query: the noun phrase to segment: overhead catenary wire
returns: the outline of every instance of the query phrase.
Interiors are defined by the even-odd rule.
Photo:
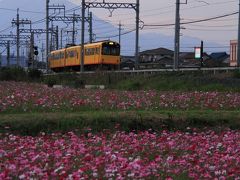
[[[117,37],[120,35],[118,34],[116,35],[114,35],[102,37],[95,37],[98,39],[107,39]],[[137,30],[135,29],[131,30],[130,30],[126,32],[122,33],[121,34],[121,35],[125,35],[133,32]]]
[[[209,21],[222,18],[238,14],[240,12],[235,12],[227,14],[226,14],[213,17],[209,18],[208,18],[197,20],[185,22],[181,22],[180,24],[182,25],[187,24],[191,24],[198,23],[202,22]],[[143,27],[153,27],[168,26],[173,26],[176,24],[174,23],[171,23],[167,24],[144,24]]]

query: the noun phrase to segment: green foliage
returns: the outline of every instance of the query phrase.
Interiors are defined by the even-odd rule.
[[[29,69],[28,72],[28,77],[32,80],[40,80],[42,76],[43,75],[41,71],[37,69]]]
[[[84,80],[78,78],[74,81],[73,86],[75,88],[84,88],[84,87],[86,83]]]
[[[0,70],[0,80],[9,81],[26,81],[28,79],[26,71],[24,69],[20,67],[11,67],[13,68],[2,67]]]
[[[233,76],[236,78],[240,79],[240,71],[238,70],[236,71],[235,71]]]
[[[228,74],[215,74],[217,75],[207,73],[197,72],[166,72],[161,74],[153,75],[139,75],[135,77],[130,77],[125,79],[121,79],[114,84],[111,84],[110,88],[114,89],[129,90],[136,90],[153,89],[161,91],[200,91],[198,90],[205,91],[235,91],[240,92],[240,80],[235,77]]]
[[[48,87],[53,87],[54,84],[55,86],[58,82],[58,78],[54,76],[48,76],[44,78],[44,83],[48,85]]]

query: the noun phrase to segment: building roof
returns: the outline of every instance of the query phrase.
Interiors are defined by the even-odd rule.
[[[195,59],[195,53],[193,52],[182,52],[179,54],[179,58],[182,59]]]
[[[181,52],[179,56],[180,59],[195,59],[195,52]],[[209,55],[208,54],[204,52],[203,55],[203,57],[208,57]]]
[[[142,55],[168,55],[173,56],[174,52],[171,50],[164,48],[158,48],[156,49],[148,50],[140,52],[139,54]]]
[[[213,60],[217,60],[218,61],[219,60],[220,61],[225,59],[229,57],[229,55],[225,52],[214,52],[216,53],[211,53],[210,56]]]

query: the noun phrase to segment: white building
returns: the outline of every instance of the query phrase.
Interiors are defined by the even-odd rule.
[[[237,40],[231,40],[230,43],[230,66],[237,66],[237,43],[238,45]]]

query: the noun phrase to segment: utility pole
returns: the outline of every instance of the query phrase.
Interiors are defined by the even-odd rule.
[[[72,24],[73,22],[72,36],[72,44],[75,44],[75,20],[76,22],[75,17],[75,12],[74,10],[73,16],[73,20]]]
[[[139,0],[137,0],[136,5],[136,35],[135,50],[135,68],[138,69],[139,63],[139,20],[140,8],[140,4]]]
[[[20,26],[20,25],[29,24],[30,24],[31,27],[31,21],[26,19],[27,20],[20,20],[19,15],[19,9],[17,9],[17,16],[16,20],[14,19],[13,18],[12,23],[14,26],[15,24],[17,28],[16,31],[16,36],[17,34],[16,41],[17,55],[16,59],[17,63],[17,66],[19,66],[20,56],[20,28],[19,30]]]
[[[93,35],[92,22],[92,12],[89,12],[89,42],[92,43],[93,41]]]
[[[120,21],[119,24],[119,39],[120,49],[121,47],[121,35],[122,25]],[[120,55],[121,53],[121,48],[120,50]]]
[[[59,30],[58,26],[56,26],[56,30],[55,33],[56,31],[55,36],[56,40],[55,38],[56,42],[56,48],[58,51],[59,47]]]
[[[19,42],[20,40],[19,35],[20,37],[19,28],[19,24],[20,26],[19,21],[19,7],[17,10],[17,23],[16,21],[17,29],[17,34],[16,32],[17,36],[17,60],[16,58],[17,62],[17,66],[19,66],[19,55],[20,47]]]
[[[174,51],[174,67],[173,65],[174,70],[177,70],[179,67],[179,60],[180,44],[180,4],[187,4],[187,1],[187,0],[185,0],[186,2],[184,3],[180,3],[180,0],[176,0],[176,10],[175,27],[175,34]]]
[[[238,26],[238,37],[237,52],[237,66],[239,66],[240,68],[240,0],[239,1],[239,11]]]
[[[46,69],[48,73],[48,63],[49,65],[48,61],[49,47],[49,0],[46,0]]]
[[[80,67],[82,74],[84,71],[84,37],[85,23],[84,18],[85,20],[85,0],[82,0],[82,23],[81,27],[82,25],[81,30],[82,30],[81,35],[81,60]]]
[[[121,44],[121,34],[122,26],[121,22],[119,22],[119,44]]]
[[[53,32],[51,30],[50,39],[50,44],[49,42],[50,45],[50,49],[49,47],[50,52],[53,51],[54,47],[53,49]],[[53,23],[52,21],[51,28],[52,30],[53,28]]]
[[[34,34],[35,33],[31,32],[30,45],[29,59],[28,62],[28,68],[32,67],[33,69],[34,67]]]
[[[177,70],[178,68],[179,55],[179,51],[180,47],[179,49],[180,43],[179,45],[180,41],[180,0],[176,0],[176,11],[175,26],[175,36],[174,51],[174,70]]]
[[[63,35],[63,29],[61,29],[60,34],[60,46],[61,50],[63,46],[62,47],[63,43],[62,45],[63,41],[62,39]]]
[[[44,62],[44,44],[42,42],[42,47],[41,51],[42,55],[42,62]],[[43,68],[43,67],[42,66],[42,68]]]
[[[7,41],[7,67],[11,66],[10,65],[10,41]]]
[[[19,58],[20,44],[20,35],[19,28],[20,24],[19,15],[19,8],[17,8],[17,16],[16,20],[14,19],[12,20],[12,24],[15,24],[17,28],[16,29],[16,36],[17,34],[16,39],[16,48],[17,52],[16,61],[18,67],[19,65]]]

